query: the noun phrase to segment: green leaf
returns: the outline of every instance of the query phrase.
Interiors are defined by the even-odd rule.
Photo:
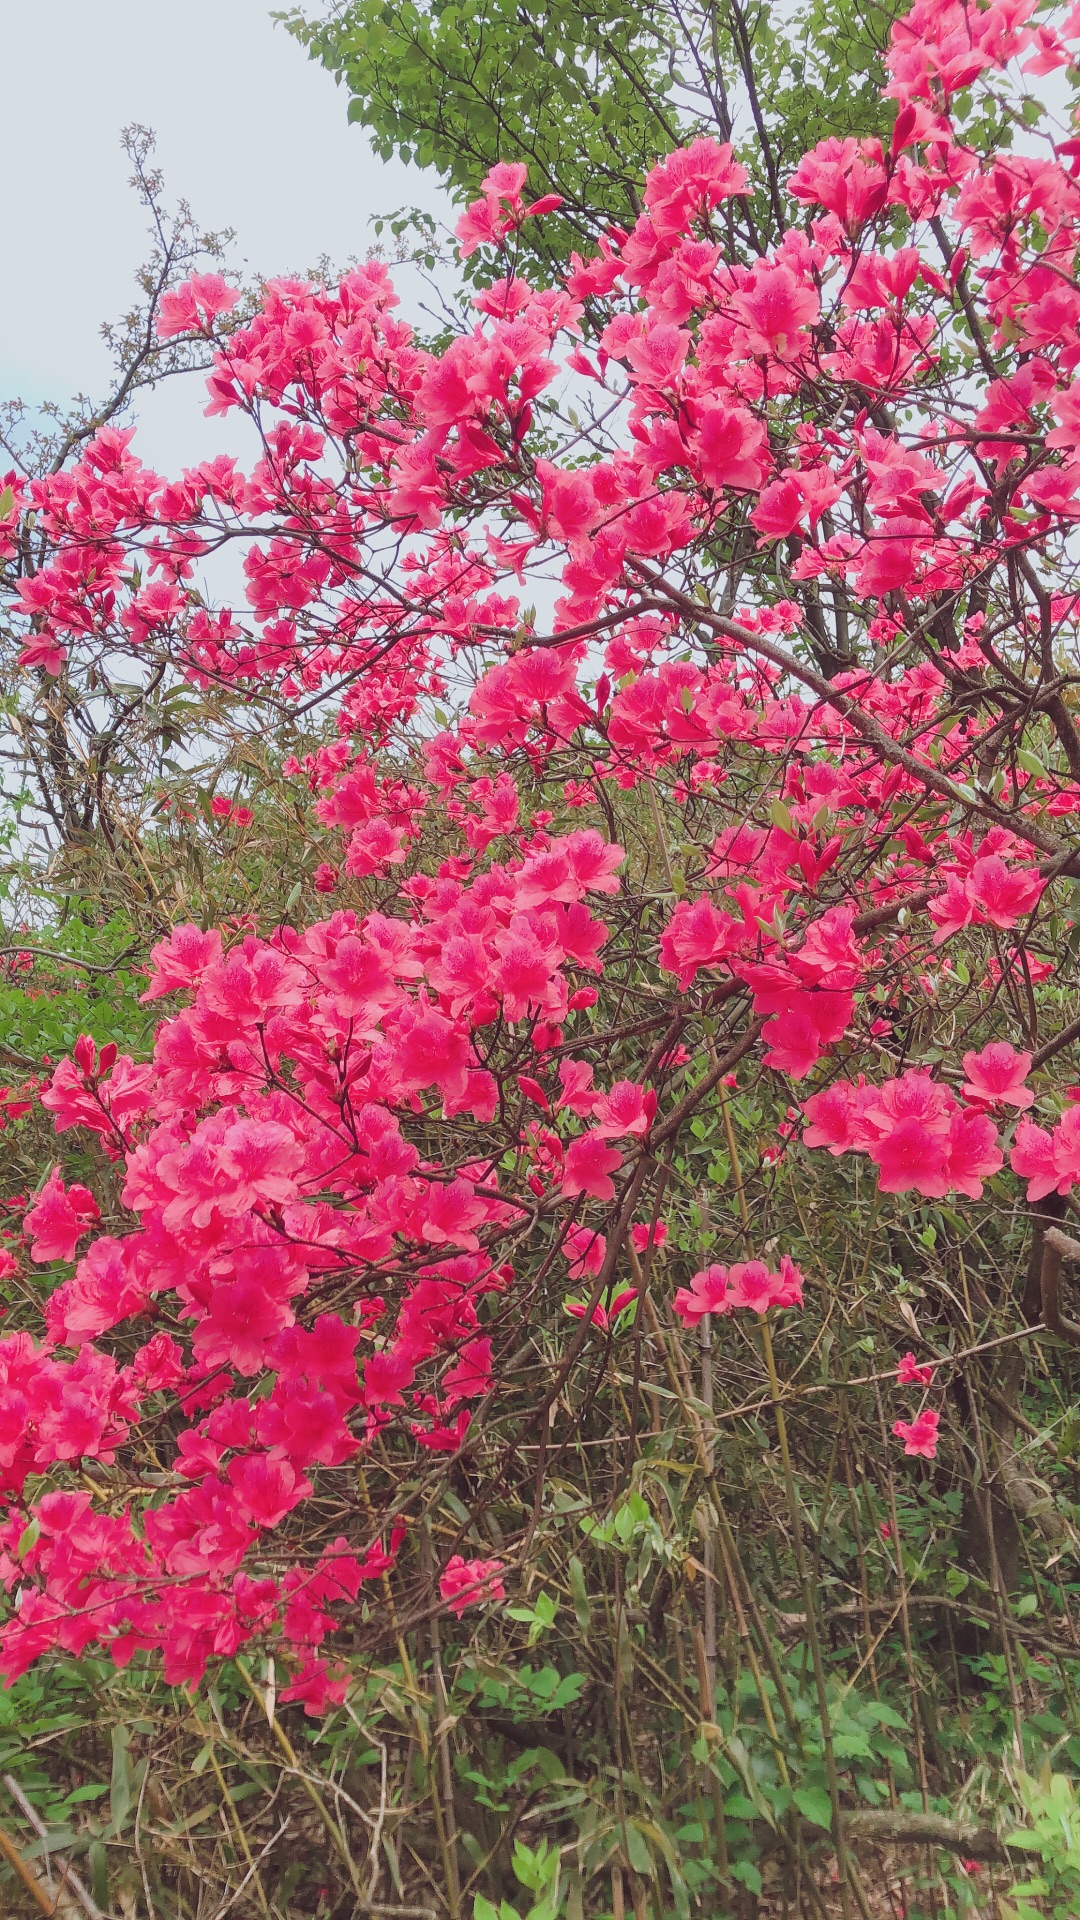
[[[499,1920],[498,1909],[482,1895],[475,1895],[474,1900],[474,1920]]]
[[[575,1615],[579,1629],[587,1637],[590,1629],[591,1621],[591,1610],[583,1565],[578,1555],[574,1554],[570,1558],[568,1565],[568,1572]]]
[[[534,1606],[533,1621],[528,1638],[529,1646],[534,1645],[541,1635],[553,1625],[558,1609],[558,1600],[545,1590],[541,1590],[536,1599]]]
[[[958,1597],[970,1586],[970,1577],[962,1568],[951,1566],[945,1570],[945,1584],[948,1594],[952,1597]]]
[[[731,1877],[757,1897],[763,1892],[763,1881],[760,1871],[752,1861],[741,1860],[734,1863],[731,1868]]]
[[[634,1871],[644,1876],[652,1877],[655,1871],[653,1859],[648,1846],[638,1826],[632,1821],[628,1821],[626,1827],[626,1846],[629,1863]]]
[[[91,1881],[91,1888],[94,1899],[103,1910],[107,1910],[110,1903],[106,1850],[100,1838],[94,1838],[90,1843],[87,1855]]]
[[[578,1700],[585,1685],[585,1675],[581,1673],[572,1673],[563,1677],[551,1698],[550,1705],[552,1711],[560,1710]]]
[[[828,1794],[823,1788],[798,1787],[793,1790],[793,1799],[798,1809],[805,1819],[814,1825],[828,1831],[832,1823],[832,1805]]]
[[[112,1764],[110,1788],[110,1815],[112,1823],[118,1832],[123,1828],[132,1804],[132,1779],[129,1749],[130,1735],[128,1728],[122,1725],[114,1725],[112,1732]]]

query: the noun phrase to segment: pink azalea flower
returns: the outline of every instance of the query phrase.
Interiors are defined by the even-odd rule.
[[[893,1434],[904,1441],[905,1455],[926,1457],[929,1461],[936,1457],[938,1440],[939,1414],[935,1411],[926,1409],[915,1416],[911,1422],[895,1421],[892,1430]]]
[[[643,1255],[650,1244],[659,1249],[664,1246],[668,1236],[668,1226],[664,1221],[659,1219],[653,1224],[639,1223],[632,1227],[630,1233],[631,1242],[639,1255]]]
[[[561,1181],[561,1192],[567,1196],[582,1194],[604,1201],[612,1199],[615,1191],[610,1175],[622,1165],[622,1156],[617,1150],[610,1148],[596,1131],[589,1131],[575,1138],[567,1149]]]
[[[31,1238],[30,1257],[39,1264],[58,1260],[70,1261],[74,1256],[78,1240],[100,1217],[98,1207],[93,1197],[85,1187],[75,1184],[66,1190],[58,1172],[54,1167],[25,1216],[23,1229]]]
[[[686,1325],[697,1325],[706,1314],[725,1314],[741,1306],[762,1315],[774,1307],[781,1309],[802,1305],[804,1280],[800,1269],[784,1254],[778,1271],[770,1271],[762,1261],[755,1260],[730,1266],[713,1265],[695,1274],[689,1288],[678,1289],[673,1307]]]
[[[730,1307],[747,1307],[762,1316],[773,1303],[775,1292],[774,1277],[762,1261],[754,1260],[731,1266],[728,1276]]]
[[[572,1225],[568,1230],[563,1243],[563,1250],[567,1258],[570,1277],[576,1280],[599,1273],[606,1257],[607,1244],[606,1237],[593,1229]]]
[[[983,1106],[1007,1105],[1024,1112],[1033,1104],[1034,1094],[1023,1084],[1032,1065],[1030,1052],[1016,1052],[1007,1042],[991,1042],[979,1052],[969,1051],[963,1055],[963,1066],[966,1078],[961,1088],[962,1096],[972,1105]]]
[[[897,1371],[897,1382],[901,1385],[919,1384],[926,1385],[932,1380],[934,1369],[932,1365],[919,1365],[913,1352],[907,1351],[901,1357]]]
[[[453,1555],[440,1576],[440,1594],[450,1611],[459,1618],[468,1607],[505,1599],[505,1588],[501,1578],[503,1563],[497,1559],[466,1559],[460,1555]]]
[[[705,1315],[727,1313],[730,1309],[728,1267],[714,1264],[694,1275],[689,1288],[679,1288],[674,1299],[674,1310],[687,1326],[696,1326]]]
[[[627,1287],[609,1299],[606,1305],[603,1301],[597,1303],[589,1316],[590,1323],[603,1330],[613,1327],[619,1316],[637,1297],[637,1288]],[[569,1299],[564,1302],[564,1309],[572,1318],[585,1319],[589,1302]]]

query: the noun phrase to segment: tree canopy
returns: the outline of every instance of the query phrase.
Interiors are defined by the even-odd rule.
[[[559,192],[565,203],[559,218],[524,240],[556,259],[592,237],[605,220],[633,224],[644,175],[663,153],[700,132],[735,141],[755,189],[732,215],[743,243],[758,251],[776,237],[786,214],[781,184],[804,151],[841,124],[851,134],[881,133],[890,115],[881,97],[881,60],[896,7],[828,0],[788,12],[726,0],[715,4],[576,4],[563,0],[532,9],[512,0],[453,0],[453,4],[383,4],[383,0],[352,0],[323,14],[297,9],[285,16],[291,30],[348,90],[348,113],[370,133],[376,150],[433,168],[459,197],[473,193],[478,178],[500,159],[526,160],[535,190]]]

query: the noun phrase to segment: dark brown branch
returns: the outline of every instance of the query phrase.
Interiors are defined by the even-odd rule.
[[[683,617],[705,625],[772,663],[795,680],[800,681],[844,718],[884,760],[903,769],[953,807],[984,815],[1053,859],[1067,861],[1072,857],[1058,840],[1018,814],[997,805],[992,799],[969,788],[966,793],[931,763],[923,761],[897,741],[875,717],[864,709],[847,689],[838,689],[822,675],[765,634],[756,633],[696,602],[639,559],[634,566],[658,597],[664,597]]]
[[[1074,1041],[1080,1037],[1080,1018],[1077,1018],[1068,1025],[1056,1036],[1035,1052],[1032,1057],[1031,1070],[1036,1070]]]
[[[111,974],[117,971],[125,961],[138,951],[137,945],[129,946],[110,963],[94,963],[55,950],[26,945],[20,945],[0,948],[0,958],[20,958],[26,955],[36,958],[48,959],[95,974]]]

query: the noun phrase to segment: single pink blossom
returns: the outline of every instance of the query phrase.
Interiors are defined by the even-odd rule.
[[[589,1315],[590,1323],[603,1330],[613,1327],[619,1316],[638,1296],[636,1288],[626,1287],[610,1298],[606,1304],[602,1300],[596,1304]],[[588,1301],[566,1300],[563,1308],[573,1318],[584,1319],[588,1311]]]
[[[497,1559],[466,1559],[460,1555],[453,1555],[440,1576],[440,1593],[449,1610],[459,1618],[469,1606],[505,1599],[505,1588],[501,1578],[503,1563]]]
[[[982,1107],[1006,1105],[1023,1112],[1032,1106],[1034,1098],[1032,1091],[1023,1084],[1030,1070],[1032,1057],[1031,1052],[1017,1052],[1007,1042],[991,1042],[979,1052],[969,1051],[963,1055],[963,1066],[966,1077],[960,1091],[969,1104]]]
[[[916,1415],[911,1422],[895,1421],[892,1430],[893,1434],[904,1441],[905,1455],[920,1456],[932,1461],[936,1456],[938,1440],[939,1414],[934,1410],[926,1409]]]
[[[902,1354],[897,1370],[897,1382],[901,1385],[919,1384],[926,1385],[932,1380],[934,1369],[932,1365],[920,1365],[911,1351]]]

